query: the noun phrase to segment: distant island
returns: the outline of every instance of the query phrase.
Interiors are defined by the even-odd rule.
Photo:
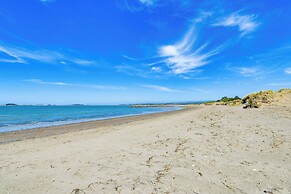
[[[17,104],[11,103],[7,103],[6,106],[19,106]]]

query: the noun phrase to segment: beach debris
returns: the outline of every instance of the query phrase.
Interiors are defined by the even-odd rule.
[[[149,167],[151,167],[151,160],[152,160],[154,156],[151,156],[151,158],[150,156],[146,162],[146,165]]]
[[[279,135],[272,131],[273,138],[271,143],[270,144],[272,148],[277,148],[282,144],[285,142],[284,137]]]
[[[168,173],[171,168],[172,167],[168,164],[164,166],[163,169],[156,172],[156,182],[162,182],[160,181],[162,177],[163,177]]]
[[[74,189],[73,189],[71,193],[76,194],[86,194],[86,192],[84,192],[84,191],[77,188],[76,188]]]
[[[193,129],[190,127],[186,129],[188,130],[186,131],[191,131]]]
[[[120,192],[121,192],[122,188],[123,188],[122,185],[119,185],[115,187],[115,191]]]
[[[271,191],[264,190],[264,193],[273,194],[273,192]]]
[[[158,189],[156,188],[155,187],[151,194],[153,194],[157,193]]]
[[[183,140],[179,143],[177,145],[175,151],[176,153],[181,150],[181,147],[185,144],[186,144],[188,140],[186,139]]]
[[[225,182],[221,181],[224,186],[231,190],[235,193],[235,191],[232,187],[225,183],[228,181],[226,179]]]

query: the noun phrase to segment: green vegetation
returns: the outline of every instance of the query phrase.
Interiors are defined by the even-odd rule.
[[[273,104],[280,104],[284,105],[284,103],[288,103],[290,99],[291,95],[291,89],[287,89],[281,89],[277,92],[271,91],[273,90],[262,91],[248,95],[242,99],[242,103],[246,105],[245,106],[244,108],[258,108],[262,106],[262,105]]]
[[[280,93],[291,93],[291,89],[287,88],[282,88],[284,89],[281,89],[277,92]]]
[[[238,106],[244,104],[244,108],[258,108],[262,106],[263,105],[283,105],[290,104],[291,98],[291,89],[285,88],[287,89],[281,89],[277,92],[271,91],[273,90],[262,91],[247,95],[242,100],[240,97],[236,96],[234,98],[230,98],[226,96],[222,97],[221,99],[216,101],[212,101],[204,103],[206,105],[219,105]]]
[[[226,96],[222,97],[220,100],[214,101],[212,101],[204,103],[206,105],[223,105],[236,106],[241,105],[241,98],[237,96],[233,97],[235,98],[230,98]]]
[[[266,90],[268,91],[262,91],[248,95],[242,99],[242,103],[246,105],[245,106],[244,108],[258,108],[264,104],[268,104],[273,102],[275,97],[275,92],[271,90]]]
[[[223,97],[219,100],[216,102],[228,102],[237,100],[241,100],[241,98],[237,96],[236,96],[233,98],[229,98],[225,96]]]

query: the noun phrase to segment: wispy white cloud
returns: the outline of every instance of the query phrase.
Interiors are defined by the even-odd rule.
[[[253,77],[257,79],[262,79],[260,78],[269,72],[263,67],[261,66],[251,65],[253,66],[247,65],[238,64],[240,65],[228,64],[226,64],[225,67],[226,70],[234,72],[246,77]]]
[[[263,73],[262,72],[258,67],[240,67],[236,69],[238,70],[238,71],[241,75],[249,77],[253,76],[257,76]]]
[[[136,76],[137,76],[141,77],[146,78],[148,77],[147,72],[146,72],[139,68],[133,67],[135,66],[127,65],[119,65],[114,68],[118,71],[116,72],[125,73],[129,75]]]
[[[164,92],[182,92],[179,90],[177,90],[162,86],[156,85],[143,85],[143,87],[152,89]]]
[[[101,89],[118,90],[122,90],[126,89],[125,87],[115,86],[100,85],[92,84],[83,84],[73,83],[57,82],[45,81],[38,79],[27,79],[22,81],[35,84],[49,85],[64,86],[81,87],[95,89]]]
[[[154,0],[139,0],[140,2],[141,3],[147,6],[150,6],[154,4]]]
[[[186,34],[182,40],[175,44],[162,46],[159,49],[159,53],[160,57],[164,58],[164,63],[170,68],[172,73],[176,75],[189,73],[200,67],[208,64],[211,57],[221,52],[226,45],[221,45],[209,51],[206,51],[207,43],[197,47],[197,41],[198,35],[194,28],[191,28]]]
[[[286,74],[288,72],[288,68],[290,71],[291,57],[291,46],[289,42],[289,45],[285,45],[278,48],[273,49],[269,51],[268,52],[253,56],[252,58],[259,64],[263,66],[267,69],[269,69],[270,72],[281,71],[282,71],[283,68]]]
[[[39,0],[40,2],[45,3],[51,3],[56,1],[54,0]]]
[[[249,34],[249,33],[254,31],[260,24],[260,23],[256,21],[257,16],[252,14],[253,15],[239,15],[238,13],[234,13],[224,17],[220,18],[212,25],[215,26],[236,27],[237,27],[241,33],[241,35],[244,35]]]
[[[284,73],[291,74],[291,68],[286,68],[284,71],[286,72]]]
[[[207,19],[213,15],[213,12],[208,11],[200,10],[198,15],[193,21],[197,23],[203,22],[203,21]]]
[[[94,61],[86,60],[73,57],[55,51],[45,50],[35,50],[11,46],[1,45],[0,43],[0,53],[4,53],[9,57],[7,58],[0,58],[0,62],[11,63],[28,63],[30,59],[31,60],[32,60],[44,63],[57,64],[66,64],[71,63],[83,66],[86,66],[95,64]]]
[[[193,11],[194,7],[193,9],[192,3],[193,4],[192,0],[143,0],[115,0],[116,2],[117,7],[124,11],[128,11],[133,13],[145,10],[146,9],[151,10],[149,11],[161,12],[163,8],[170,4],[174,4],[176,9],[172,10],[167,10],[171,12],[171,14],[177,16],[179,13],[181,17],[185,12]]]
[[[133,58],[126,55],[122,55],[122,57],[123,57],[130,60],[137,61],[140,59]]]
[[[0,45],[0,52],[4,53],[8,55],[14,59],[0,59],[1,62],[21,63],[27,63],[27,59],[34,60],[42,62],[52,63],[56,61],[56,59],[61,59],[65,58],[62,54],[45,50],[28,50],[24,48],[14,47],[12,47]]]
[[[46,4],[51,3],[57,1],[55,0],[38,0],[41,2]]]
[[[162,71],[161,67],[153,66],[151,69],[152,71],[157,72],[161,72]]]
[[[81,59],[71,59],[72,62],[78,65],[85,66],[90,66],[95,64],[95,62],[87,60]]]
[[[61,82],[51,82],[43,81],[39,79],[26,79],[28,80],[23,80],[24,82],[28,82],[37,84],[52,85],[65,86],[69,86],[72,85],[67,83]]]
[[[117,8],[118,6],[121,10],[126,11],[128,11],[132,13],[138,12],[144,10],[145,7],[149,7],[145,4],[144,5],[141,1],[143,0],[130,1],[126,0],[116,0]]]
[[[150,66],[150,70],[148,64],[139,64],[139,66],[133,65],[124,64],[116,66],[115,67],[116,71],[120,73],[124,73],[131,76],[136,76],[144,78],[159,79],[164,79],[170,76],[170,75],[163,74],[163,70],[161,67],[157,66]]]
[[[214,60],[214,56],[222,52],[230,43],[230,41],[227,41],[221,44],[214,48],[210,46],[209,47],[210,43],[201,43],[201,40],[198,41],[198,31],[192,26],[183,37],[181,40],[173,44],[164,45],[158,46],[157,51],[157,55],[144,59],[138,59],[130,57],[123,55],[123,57],[129,61],[126,65],[120,65],[116,67],[117,71],[133,75],[137,75],[142,77],[146,77],[150,74],[155,74],[155,77],[161,77],[156,75],[162,75],[165,77],[178,76],[182,78],[187,79],[198,74],[203,71],[199,68],[208,64]]]
[[[25,63],[27,62],[16,54],[18,53],[13,52],[15,51],[8,48],[6,48],[0,45],[0,52],[5,54],[10,58],[3,58],[1,59],[0,57],[0,62],[11,63]]]
[[[240,60],[236,63],[234,60],[231,65],[229,63],[225,66],[227,70],[236,72],[244,76],[246,76],[250,77],[250,76],[263,78],[270,74],[277,72],[281,72],[281,74],[283,70],[286,74],[291,74],[290,62],[291,58],[290,59],[291,53],[291,46],[287,45],[288,46],[284,45],[284,46],[279,47],[260,54],[255,54],[257,55],[250,56],[243,60],[244,59],[238,59]]]

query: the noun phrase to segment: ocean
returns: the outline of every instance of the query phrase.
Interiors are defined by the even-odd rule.
[[[98,120],[128,116],[139,115],[160,112],[164,112],[176,110],[181,109],[178,107],[153,107],[137,108],[133,108],[129,106],[0,106],[0,132],[5,132],[21,130],[43,127],[54,126],[58,125],[75,123]]]

